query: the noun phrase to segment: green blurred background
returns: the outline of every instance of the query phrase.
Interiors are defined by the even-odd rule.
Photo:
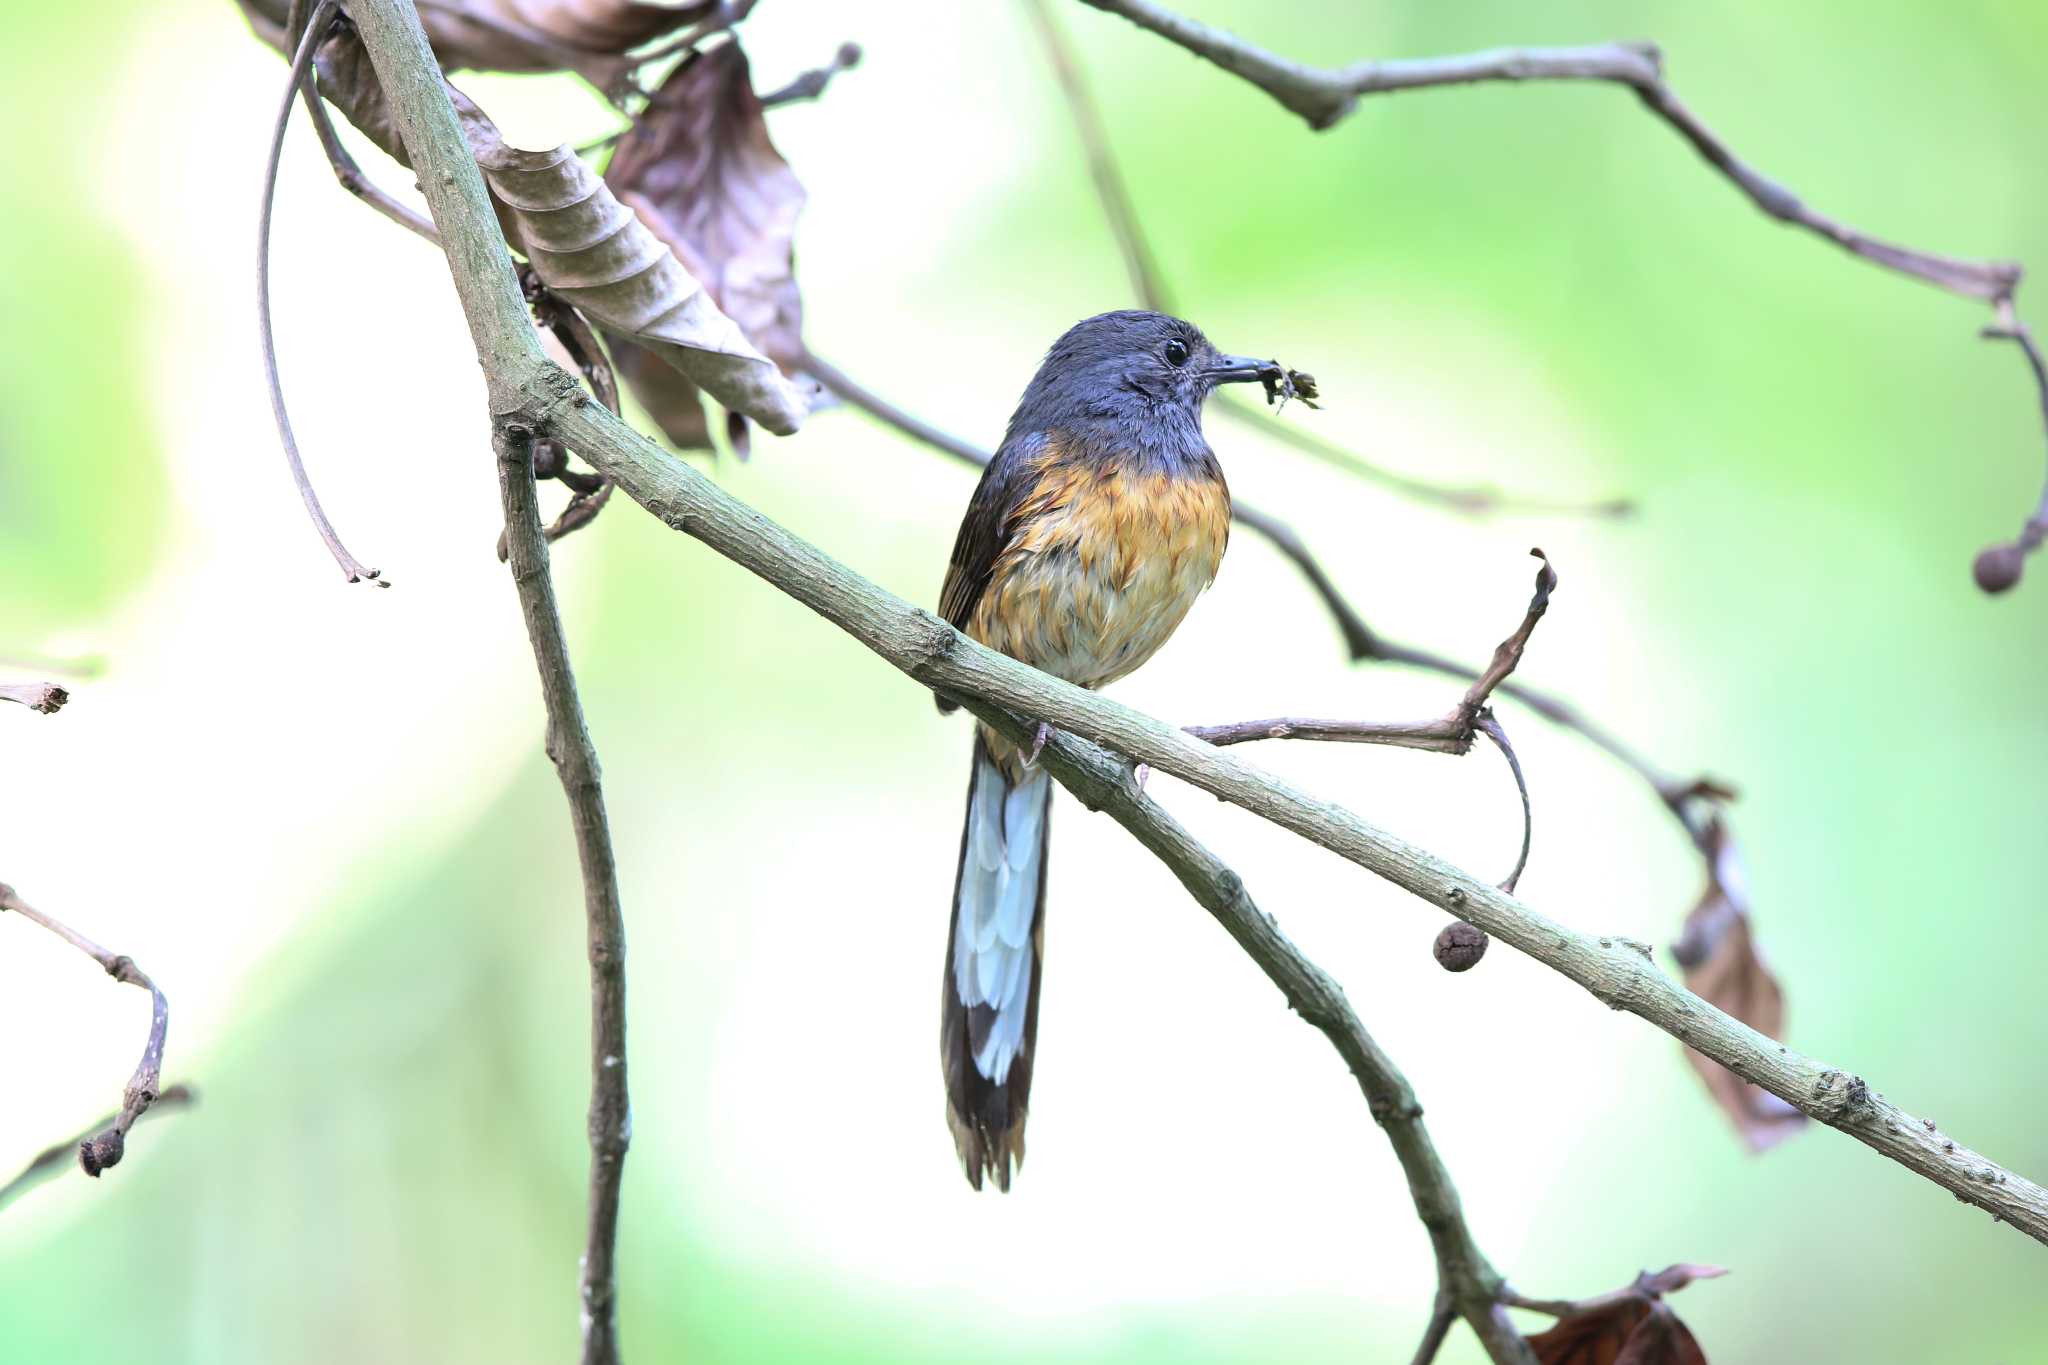
[[[303,126],[288,142],[276,264],[284,373],[315,474],[351,546],[398,583],[388,594],[341,586],[283,478],[258,379],[249,278],[258,169],[283,70],[227,5],[116,4],[0,10],[11,212],[0,218],[0,656],[104,654],[62,716],[0,715],[0,877],[152,970],[174,999],[169,1074],[203,1089],[201,1108],[147,1125],[107,1180],[65,1176],[0,1215],[0,1362],[564,1360],[573,1348],[583,1195],[586,1001],[574,864],[513,597],[490,553],[497,509],[474,364],[437,260],[334,189]],[[1324,381],[1326,410],[1284,413],[1401,470],[1559,495],[1637,497],[1635,521],[1447,517],[1212,421],[1234,489],[1293,520],[1380,629],[1475,659],[1516,619],[1539,542],[1564,579],[1525,668],[1668,766],[1733,779],[1762,940],[1788,988],[1791,1038],[2027,1175],[2048,1173],[2035,1071],[2048,1037],[2037,994],[2048,582],[1988,601],[1968,581],[1971,555],[2014,530],[2039,489],[2043,435],[2018,354],[1975,340],[1981,310],[1770,225],[1617,89],[1508,86],[1390,96],[1317,137],[1254,91],[1105,15],[1061,6],[1182,306],[1228,349],[1280,355]],[[1393,1161],[1337,1059],[1118,829],[1062,807],[1031,1161],[1007,1199],[965,1189],[941,1120],[933,1018],[967,735],[918,692],[821,622],[622,503],[557,554],[591,723],[605,761],[631,934],[634,1133],[623,1233],[622,1331],[634,1361],[1406,1360],[1426,1313],[1432,1270]],[[1715,1361],[2048,1361],[2042,1250],[1831,1131],[1747,1157],[1665,1038],[1502,949],[1460,978],[1428,960],[1439,917],[1352,869],[1160,777],[1153,788],[1234,864],[1410,1071],[1486,1250],[1528,1293],[1585,1296],[1677,1259],[1732,1268],[1678,1302]],[[798,250],[814,346],[927,418],[991,443],[1043,346],[1075,317],[1127,303],[1125,281],[1032,34],[1012,5],[844,7],[772,0],[745,27],[764,87],[858,39],[867,62],[772,125],[811,195]],[[2048,264],[2047,15],[2038,5],[1199,4],[1199,16],[1313,62],[1611,38],[1656,38],[1682,96],[1747,157],[1826,212],[1917,247]],[[1419,716],[1452,695],[1443,681],[1345,665],[1333,631],[1290,569],[1248,535],[1180,637],[1120,696],[1190,723],[1271,713]],[[845,412],[715,471],[738,494],[911,599],[934,598],[970,474]],[[1577,927],[1667,942],[1699,888],[1691,853],[1639,784],[1588,747],[1506,707],[1538,801],[1528,899]],[[132,1061],[145,1006],[28,925],[0,923],[0,1169],[107,1108]],[[1476,869],[1513,856],[1514,800],[1492,759],[1270,746],[1255,758]],[[462,81],[527,146],[606,130],[596,102],[565,81]]]

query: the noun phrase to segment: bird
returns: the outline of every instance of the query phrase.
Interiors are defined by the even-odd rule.
[[[1000,447],[985,468],[959,527],[940,597],[940,615],[973,640],[1081,687],[1101,688],[1140,667],[1165,643],[1216,575],[1228,541],[1232,505],[1223,471],[1200,426],[1204,400],[1222,383],[1274,380],[1283,374],[1274,362],[1220,353],[1194,324],[1158,312],[1120,309],[1081,320],[1054,341],[1014,410]],[[1005,1192],[1022,1160],[1042,981],[1051,781],[1035,761],[1049,731],[1041,723],[1035,744],[1021,747],[981,723],[976,726],[942,987],[941,1057],[949,1125],[966,1178],[978,1192],[987,1178]],[[942,714],[958,704],[940,695]]]

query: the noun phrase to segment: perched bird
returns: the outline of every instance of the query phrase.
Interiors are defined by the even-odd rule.
[[[1199,424],[1204,399],[1220,384],[1277,377],[1273,363],[1218,353],[1196,326],[1155,312],[1118,310],[1078,322],[1053,344],[1022,398],[964,514],[941,595],[940,614],[979,643],[1083,687],[1097,688],[1131,673],[1162,646],[1218,571],[1232,512],[1226,482]],[[941,1047],[949,1123],[969,1183],[979,1190],[986,1175],[1007,1191],[1013,1166],[1022,1164],[1042,972],[1050,778],[1034,767],[1036,755],[977,725],[944,974]]]

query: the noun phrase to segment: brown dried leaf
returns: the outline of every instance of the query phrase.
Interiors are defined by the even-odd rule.
[[[675,369],[626,339],[613,334],[605,337],[615,373],[673,445],[682,450],[712,450],[709,419],[698,388]]]
[[[714,7],[715,0],[677,5],[638,3],[634,0],[430,0],[419,7],[422,24],[443,68],[529,72],[575,70],[603,89],[625,66],[616,59],[630,50],[703,17]]]
[[[715,0],[669,5],[623,0],[422,0],[418,8],[421,23],[443,68],[523,72],[576,71],[601,89],[608,89],[632,67],[622,54],[706,16],[715,6]],[[239,0],[258,33],[273,46],[280,46],[291,0]]]
[[[1712,1278],[1727,1273],[1716,1266],[1675,1265],[1653,1276],[1645,1272],[1626,1289],[1583,1302],[1564,1312],[1553,1327],[1527,1339],[1541,1365],[1708,1365],[1695,1338],[1661,1297],[1682,1288],[1696,1279]]]
[[[754,348],[680,261],[567,145],[536,152],[501,146],[477,156],[493,196],[510,210],[509,231],[549,290],[579,309],[595,325],[624,335],[669,363],[726,408],[746,414],[779,435],[796,431],[807,411],[804,402],[773,362]]]
[[[1708,859],[1708,882],[1700,900],[1688,917],[1672,952],[1684,969],[1685,985],[1701,997],[1773,1039],[1783,1036],[1785,1004],[1782,988],[1757,951],[1751,929],[1746,881],[1738,851],[1722,820],[1716,815],[1708,824],[1702,843]],[[1685,1055],[1752,1151],[1762,1152],[1801,1130],[1807,1120],[1801,1112],[1778,1097],[1747,1082],[1688,1047]]]
[[[750,79],[747,59],[737,40],[728,41],[679,66],[654,96],[646,117],[620,140],[605,178],[623,202],[633,206],[754,344],[788,370],[796,370],[803,358],[801,297],[792,269],[795,222],[807,198],[801,183],[774,146]]]

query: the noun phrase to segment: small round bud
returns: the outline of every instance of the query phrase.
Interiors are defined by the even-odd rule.
[[[1976,558],[1973,565],[1973,573],[1977,586],[1988,594],[2002,593],[2016,585],[2022,576],[2025,555],[2020,546],[2012,543],[2000,543],[1986,547]]]
[[[81,1166],[87,1175],[96,1178],[101,1172],[118,1164],[124,1153],[124,1138],[117,1129],[110,1129],[81,1142],[79,1152]]]
[[[1433,946],[1434,957],[1446,971],[1463,972],[1477,964],[1483,956],[1489,943],[1489,936],[1476,926],[1461,920],[1450,923],[1437,936]]]

